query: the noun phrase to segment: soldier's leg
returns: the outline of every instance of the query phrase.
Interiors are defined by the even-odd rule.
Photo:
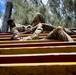
[[[45,23],[45,20],[42,14],[41,13],[37,13],[36,15],[32,20],[31,25],[34,26],[38,24],[39,23]]]
[[[20,39],[20,41],[32,40],[33,39],[38,39],[38,38],[40,34],[43,30],[42,25],[43,24],[39,23],[37,28],[31,36],[25,37]]]
[[[57,28],[50,32],[46,37],[46,39],[57,39],[63,41],[73,41],[73,39],[61,28],[63,27],[57,27]]]
[[[43,28],[43,30],[46,31],[51,31],[57,27],[49,24],[43,23],[42,22]]]
[[[74,33],[74,31],[67,28],[62,29],[69,35],[75,35],[76,33],[75,31]]]
[[[42,24],[43,31],[47,32],[51,31],[57,27],[44,23],[40,23],[38,24]],[[33,33],[36,29],[38,25],[37,25],[33,27],[32,28]]]

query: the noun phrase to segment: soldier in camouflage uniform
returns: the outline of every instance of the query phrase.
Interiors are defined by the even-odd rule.
[[[42,39],[55,39],[63,41],[73,41],[73,40],[63,29],[63,27],[59,26],[54,29],[44,38]],[[21,38],[21,39],[18,40],[23,41],[35,39],[39,39],[38,38],[40,34],[43,30],[44,25],[41,23],[39,23],[37,28],[34,33],[30,36]]]
[[[39,23],[42,23],[44,25],[43,28],[44,31],[51,31],[56,28],[55,26],[51,25],[45,23],[45,20],[43,16],[41,15],[43,14],[37,13],[34,18],[33,18],[31,23],[29,23],[31,24],[26,26],[22,25],[18,25],[14,23],[14,19],[8,19],[7,23],[10,28],[10,31],[15,34],[20,34],[20,32],[24,32],[28,30],[31,31],[32,29],[33,33],[37,27],[36,25]],[[63,29],[67,34],[72,35],[76,33],[74,32],[73,31],[66,28]]]
[[[14,19],[10,19],[12,18],[8,19],[7,23],[10,28],[11,33],[19,35],[21,31],[22,32],[24,31],[28,28],[27,27],[22,25],[17,27],[16,25],[18,25],[14,23]]]
[[[45,23],[45,21],[43,17],[40,13],[37,13],[36,15],[32,20],[31,24],[26,26],[22,25],[19,25],[18,23],[18,25],[14,23],[14,19],[10,19],[12,18],[8,19],[7,23],[10,28],[11,33],[18,34],[16,35],[22,34],[19,32],[24,32],[29,30],[29,31],[33,30],[33,31],[37,28],[33,26],[38,25],[36,24],[40,23]],[[33,29],[31,28],[33,27]]]
[[[42,15],[39,13],[34,17],[34,19],[33,19],[29,28],[32,32],[34,32],[31,36],[25,37],[20,39],[20,41],[23,40],[25,41],[25,40],[32,40],[32,39],[37,39],[42,31],[50,31],[50,33],[45,37],[45,39],[58,39],[58,40],[62,40],[62,41],[73,41],[73,39],[69,35],[75,34],[74,32],[66,28],[63,28],[63,27],[56,27],[51,25],[49,25],[45,23],[45,20]],[[27,27],[22,26],[20,29],[19,27],[17,28],[14,22],[13,23],[14,26],[11,25],[11,24],[9,24],[9,20],[7,21],[8,25],[10,25],[11,32],[14,33],[18,35],[20,34],[20,32],[28,30],[28,26]],[[19,31],[21,31],[19,32]],[[70,34],[68,35],[68,34]]]

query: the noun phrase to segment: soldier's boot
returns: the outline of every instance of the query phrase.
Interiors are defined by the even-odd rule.
[[[67,28],[62,29],[69,35],[76,35],[76,32]]]

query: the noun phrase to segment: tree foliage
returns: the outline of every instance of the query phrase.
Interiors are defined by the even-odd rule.
[[[14,6],[13,10],[14,9],[12,17],[15,18],[15,19],[17,23],[26,24],[30,24],[30,23],[32,19],[35,15],[37,12],[43,13],[42,14],[46,20],[47,23],[51,23],[51,24],[59,26],[57,25],[64,25],[66,27],[76,27],[75,23],[76,25],[76,8],[75,10],[76,4],[76,0],[47,0],[47,2],[45,5],[42,0],[12,0]]]

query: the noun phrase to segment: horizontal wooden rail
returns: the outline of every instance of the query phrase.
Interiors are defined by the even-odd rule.
[[[50,62],[76,62],[76,53],[47,53],[43,54],[21,54],[7,55],[0,55],[0,64],[13,63],[36,63],[47,62],[45,63]]]
[[[4,38],[8,37],[8,38],[12,36],[13,35],[0,35],[0,38]],[[19,36],[24,37],[29,36],[33,34],[22,34]],[[46,33],[44,34],[40,34],[40,36],[46,36],[48,34]]]
[[[56,40],[52,39],[48,40],[47,39],[45,40],[29,40],[25,41],[13,40],[9,40],[5,41],[7,40],[3,41],[5,40],[1,41],[0,40],[0,44],[8,44],[21,43],[34,43],[47,42],[62,42],[60,40]],[[76,38],[73,38],[74,41],[76,41]]]
[[[11,42],[10,38],[12,37],[3,37],[5,38],[0,38],[0,41],[9,41],[10,40]],[[75,42],[76,40],[76,35],[72,35],[74,36],[71,36]],[[39,36],[39,39],[41,39],[45,37],[46,36]]]
[[[30,40],[24,41],[14,40],[10,41],[12,40],[2,41],[0,41],[0,44],[8,44],[21,43],[34,43],[47,42],[62,42],[58,40],[54,40],[52,39],[50,40]]]
[[[44,42],[46,43],[42,42],[40,43],[22,43],[10,44],[0,44],[0,48],[6,48],[19,47],[36,47],[49,46],[65,46],[72,45],[76,45],[76,42]]]
[[[14,74],[15,75],[51,75],[49,74],[56,75],[67,75],[65,74],[71,75],[75,75],[76,71],[76,65],[75,64],[76,62],[67,62],[69,63],[64,62],[60,63],[56,62],[57,63],[32,63],[35,65],[29,64],[31,63],[23,64],[4,64],[0,65],[1,66],[0,69],[1,73],[0,74],[3,75],[9,75],[7,74],[12,75]]]
[[[10,40],[11,37],[2,37],[1,39],[0,37],[0,41],[3,40]],[[39,39],[45,38],[45,36],[39,36],[38,40]]]
[[[40,53],[38,54],[43,53],[65,53],[76,52],[76,46],[75,45],[72,45],[68,46],[52,46],[38,47],[19,47],[5,48],[0,48],[0,55],[3,54],[35,54],[36,52],[36,54]]]
[[[43,43],[48,42],[62,42],[60,40],[56,40],[52,39],[50,40],[29,40],[25,41],[13,40],[9,40],[5,41],[7,40],[3,41],[0,41],[0,44],[10,44],[23,43],[38,43],[45,42]],[[74,41],[76,41],[76,38],[73,38]]]

